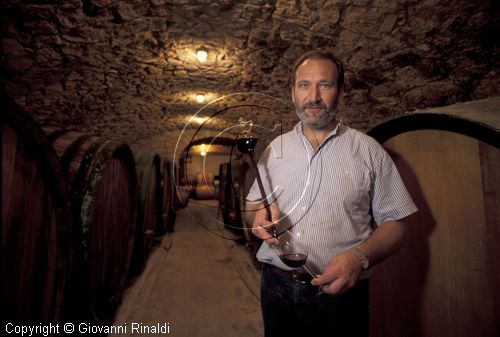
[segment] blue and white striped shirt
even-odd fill
[[[300,235],[300,242],[306,245],[309,253],[307,264],[315,273],[322,273],[332,258],[343,251],[352,248],[368,238],[372,232],[372,215],[377,226],[389,220],[399,220],[415,212],[417,209],[405,187],[394,163],[382,146],[369,136],[339,123],[315,152],[302,131],[301,121],[291,131],[273,140],[259,160],[259,170],[269,203],[275,203],[283,216],[277,226],[278,234],[290,229],[294,233]],[[273,264],[283,269],[289,269],[279,258],[276,251],[264,241],[256,256],[259,261]],[[247,195],[248,200],[263,200],[255,182]]]

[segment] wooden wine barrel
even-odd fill
[[[64,308],[64,313],[67,320],[91,319],[98,322],[111,320],[121,299],[131,259],[136,225],[138,187],[134,157],[129,147],[124,144],[120,144],[72,131],[64,131],[45,128],[63,164],[70,190],[73,227],[73,249],[72,253],[73,265],[70,286]]]
[[[174,185],[174,208],[175,210],[183,208],[185,208],[188,204],[191,193],[192,187],[191,185]]]
[[[196,192],[196,198],[199,199],[203,200],[210,199],[214,199],[215,197],[215,187],[214,185],[204,184],[197,184],[195,194]]]
[[[2,114],[2,216],[1,293],[2,321],[37,325],[59,321],[68,269],[68,256],[71,226],[71,217],[69,195],[59,161],[55,152],[42,129],[18,106],[11,99],[2,96],[3,107]]]
[[[155,232],[162,222],[162,211],[161,164],[160,157],[156,154],[142,152],[136,155],[136,166],[139,185],[138,211],[137,216],[136,231],[134,245],[134,250],[132,258],[131,269],[132,273],[137,274],[143,269],[144,264],[148,257],[153,245],[153,241]]]
[[[174,183],[173,167],[171,163],[167,160],[163,160],[162,165],[162,170],[161,174],[162,178],[162,213],[162,227],[157,229],[158,234],[168,233],[172,231],[175,219],[175,213],[173,204],[174,196]]]
[[[214,174],[210,172],[206,172],[205,174],[198,174],[196,180],[197,184],[213,185],[214,181]]]
[[[95,152],[97,147],[102,145],[103,140],[95,136],[83,134],[74,130],[65,130],[58,127],[46,126],[42,126],[60,159],[61,165],[67,181],[68,186],[72,186],[86,154],[91,154]]]
[[[195,189],[195,195],[196,199],[206,200],[207,199],[215,199],[215,195],[214,176],[212,173],[208,172],[205,174],[198,174],[196,180],[197,183]]]
[[[187,183],[185,176],[185,168],[184,157],[179,159],[181,169],[179,171],[174,164],[173,171],[173,175],[174,179],[173,184],[174,191],[173,192],[173,202],[174,210],[176,210],[187,207],[192,191],[192,185]]]
[[[229,228],[240,228],[238,217],[239,215],[239,210],[236,206],[236,199],[234,196],[234,191],[232,179],[232,172],[230,163],[224,163],[220,164],[219,171],[219,176],[220,182],[219,187],[218,202],[218,206],[223,219],[224,225]]]
[[[257,238],[251,232],[252,224],[247,223],[246,219],[247,215],[246,216],[247,211],[246,198],[255,180],[256,175],[254,169],[250,166],[252,165],[248,157],[244,155],[244,157],[231,161],[232,168],[231,173],[232,177],[231,179],[233,183],[231,187],[234,191],[232,196],[236,199],[230,202],[235,205],[239,213],[237,217],[239,221],[240,228],[247,243],[256,242]]]
[[[255,176],[248,163],[246,158],[239,157],[232,160],[228,163],[221,164],[219,173],[220,181],[220,185],[218,198],[219,202],[219,208],[223,217],[223,220],[226,227],[242,234],[246,242],[253,242],[258,239],[251,233],[251,224],[246,223],[246,205],[245,200],[251,186],[252,186]]]
[[[500,296],[498,290],[500,280],[500,97],[432,109],[404,115],[377,126],[368,133],[375,138],[388,150],[419,209],[417,213],[408,218],[407,223],[410,230],[409,240],[401,250],[375,268],[371,278],[370,327],[372,337],[420,336],[425,337],[457,337],[476,336],[491,337],[500,335]]]

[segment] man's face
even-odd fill
[[[296,108],[296,112],[299,117],[305,124],[314,129],[324,129],[334,119],[340,97],[344,93],[337,86],[338,71],[335,64],[329,60],[313,60],[309,59],[300,65],[297,70],[294,86],[292,90],[293,101]]]

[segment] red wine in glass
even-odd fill
[[[282,261],[288,266],[292,268],[299,268],[303,266],[306,262],[307,260],[307,256],[306,254],[298,253],[284,253],[286,254],[282,254],[279,256]]]
[[[240,152],[248,154],[253,152],[257,143],[258,139],[259,138],[251,137],[243,137],[238,139],[237,138],[236,143],[237,147]]]
[[[308,257],[308,248],[298,242],[302,236],[299,232],[298,234],[287,230],[286,232],[281,234],[278,238],[280,241],[280,246],[276,247],[272,246],[283,263],[292,269],[293,279],[298,282],[304,284],[309,283],[313,279],[319,276],[311,271],[306,264]],[[318,287],[318,295],[323,293],[322,287]],[[295,239],[294,240],[290,240],[289,236]]]

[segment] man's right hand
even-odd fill
[[[263,240],[269,244],[276,245],[280,244],[278,240],[275,235],[275,225],[280,217],[280,213],[277,207],[273,204],[269,206],[271,211],[272,221],[267,220],[267,211],[264,206],[260,207],[255,212],[255,217],[253,222],[252,233],[257,237]]]

